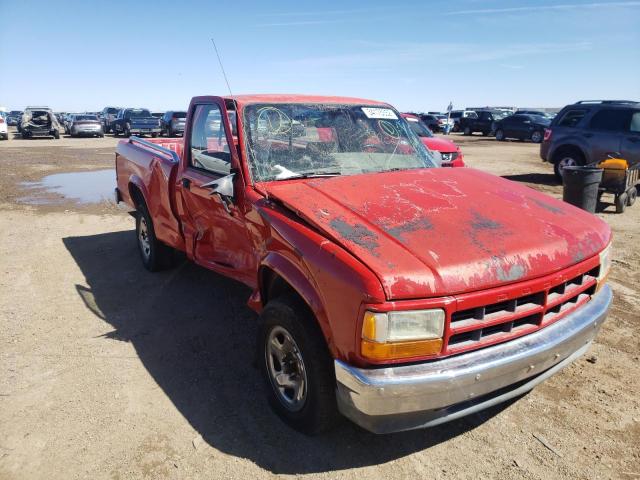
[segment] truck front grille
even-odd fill
[[[445,336],[444,353],[450,355],[506,341],[536,331],[558,320],[571,311],[586,303],[595,292],[599,267],[594,267],[569,279],[532,293],[511,298],[495,303],[483,304],[476,307],[452,312],[448,331]]]

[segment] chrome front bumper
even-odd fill
[[[612,291],[606,284],[587,304],[551,325],[536,332],[502,344],[444,359],[412,365],[373,369],[359,369],[336,359],[335,363],[338,407],[344,415],[362,427],[375,433],[388,433],[438,425],[490,407],[523,394],[554,374],[583,354],[595,337],[607,315],[612,299]]]

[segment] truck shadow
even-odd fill
[[[557,181],[553,173],[548,174],[546,173],[530,173],[526,174],[502,175],[502,177],[508,180],[539,185],[552,186],[561,188],[561,184]]]
[[[506,407],[502,406],[433,429],[378,436],[366,432],[346,421],[334,431],[317,437],[307,437],[288,428],[270,410],[264,398],[262,380],[253,366],[258,317],[245,305],[250,292],[247,287],[185,261],[171,271],[152,274],[144,270],[139,259],[133,231],[63,238],[64,244],[85,276],[88,287],[76,284],[76,290],[87,307],[95,316],[111,325],[114,329],[104,336],[105,340],[131,342],[146,369],[185,418],[211,446],[224,453],[247,459],[276,474],[296,474],[326,472],[384,463],[433,446],[473,429]]]

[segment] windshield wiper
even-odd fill
[[[336,176],[340,176],[341,172],[336,171],[332,172],[320,172],[298,173],[296,171],[296,174],[286,178],[281,179],[290,179],[307,178],[330,177]]]

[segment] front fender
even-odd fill
[[[360,336],[357,329],[363,303],[380,303],[385,301],[384,291],[379,280],[369,268],[341,247],[328,239],[297,217],[276,209],[260,207],[259,212],[264,228],[263,232],[267,236],[262,243],[265,247],[259,269],[269,268],[283,278],[304,300],[315,315],[333,357],[352,363],[357,361],[356,351]],[[263,278],[260,276],[257,283],[261,292],[264,292]],[[265,299],[260,297],[261,302],[251,305],[260,308]]]
[[[318,292],[318,288],[309,272],[302,271],[302,263],[295,262],[278,252],[269,252],[262,262],[260,267],[259,276],[260,280],[259,287],[263,295],[268,286],[263,284],[265,276],[264,271],[268,268],[281,277],[290,287],[294,289],[307,304],[314,314],[331,350],[333,350],[333,344],[331,330],[324,305],[323,301]]]

